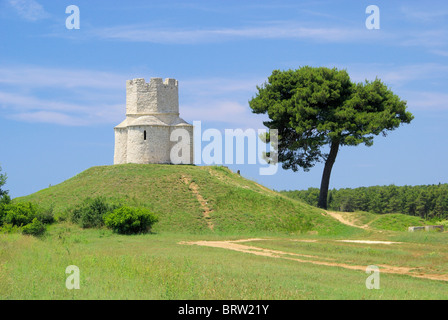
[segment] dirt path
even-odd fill
[[[316,256],[310,255],[293,253],[256,247],[243,244],[239,244],[242,242],[255,241],[266,240],[264,239],[242,239],[244,240],[226,241],[202,241],[186,242],[182,242],[179,244],[194,245],[205,246],[219,248],[228,249],[241,252],[250,253],[257,255],[272,257],[277,258],[285,258],[282,256],[297,256],[311,258],[318,258],[326,260],[335,260],[331,258],[324,258]]]
[[[360,226],[355,224],[350,221],[347,220],[340,214],[341,213],[324,210],[327,214],[344,224],[354,227],[360,228],[363,229],[367,229],[369,228],[367,224]]]
[[[210,214],[213,210],[212,210],[207,206],[207,202],[202,196],[199,192],[199,188],[198,185],[189,178],[183,175],[182,175],[181,179],[189,188],[196,197],[201,206],[201,207],[203,211],[203,217],[205,218],[207,225],[209,229],[213,230],[214,227]]]
[[[301,263],[308,263],[325,266],[335,267],[339,267],[352,270],[366,271],[367,266],[354,265],[338,262],[333,262],[335,259],[326,258],[317,256],[293,253],[276,250],[266,249],[240,243],[252,241],[268,240],[270,239],[256,239],[247,239],[224,241],[203,241],[181,242],[178,244],[191,245],[195,245],[226,249],[241,252],[248,253],[256,255],[282,259],[295,261]],[[377,265],[382,273],[398,274],[407,275],[412,277],[444,281],[448,281],[448,275],[440,274],[427,274],[419,272],[420,268],[400,267],[385,265]],[[306,260],[297,257],[311,258]],[[333,261],[321,261],[323,260],[331,260]]]

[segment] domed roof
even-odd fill
[[[161,120],[154,116],[147,115],[147,116],[138,117],[138,118],[127,124],[129,125],[126,126],[154,126],[152,125],[161,126],[167,126],[169,125],[165,123],[161,121]]]
[[[115,127],[116,128],[126,128],[128,125],[128,118],[125,119],[125,120],[120,123],[120,124]]]
[[[178,117],[169,125],[174,126],[192,126],[192,125],[186,122],[186,121],[179,117]]]

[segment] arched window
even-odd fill
[[[147,137],[146,130],[144,130],[144,139],[145,141]]]

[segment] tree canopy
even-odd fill
[[[376,135],[382,134],[386,136],[387,132],[397,128],[403,123],[410,123],[413,118],[412,114],[406,110],[406,101],[402,100],[389,89],[381,80],[367,81],[360,83],[353,83],[346,71],[333,68],[305,66],[299,69],[282,71],[274,70],[266,83],[257,87],[258,92],[249,102],[252,112],[259,114],[267,114],[271,120],[263,122],[269,129],[278,129],[278,161],[282,163],[282,168],[296,171],[300,168],[307,171],[319,162],[325,162],[320,191],[319,207],[326,208],[330,174],[338,152],[341,146],[355,146],[363,143],[367,146],[371,146]]]

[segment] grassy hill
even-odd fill
[[[224,167],[210,166],[190,166],[125,164],[121,165],[93,167],[62,183],[24,197],[14,199],[14,201],[31,201],[45,207],[53,206],[55,215],[63,217],[67,209],[81,202],[88,197],[102,196],[112,201],[147,207],[159,215],[159,221],[154,228],[154,232],[170,231],[190,233],[257,233],[261,232],[302,233],[311,232],[321,234],[349,234],[359,232],[356,228],[344,225],[332,218],[322,215],[322,211],[299,201],[285,197],[254,182],[246,179]]]
[[[146,206],[159,215],[160,221],[156,224],[152,234],[122,235],[105,228],[84,229],[68,221],[51,224],[42,238],[15,233],[0,233],[0,298],[5,299],[179,299],[237,299],[260,300],[283,299],[447,299],[448,233],[393,231],[402,229],[403,215],[379,215],[366,212],[327,212],[279,194],[222,167],[210,167],[128,164],[112,166],[93,167],[62,183],[14,201],[31,201],[43,206],[54,206],[55,214],[63,217],[66,210],[88,197],[103,196],[110,201],[125,202],[129,205]],[[370,265],[380,266],[381,270],[381,290],[366,290],[366,267]],[[80,290],[68,290],[65,285],[68,276],[63,272],[71,264],[80,268]]]

